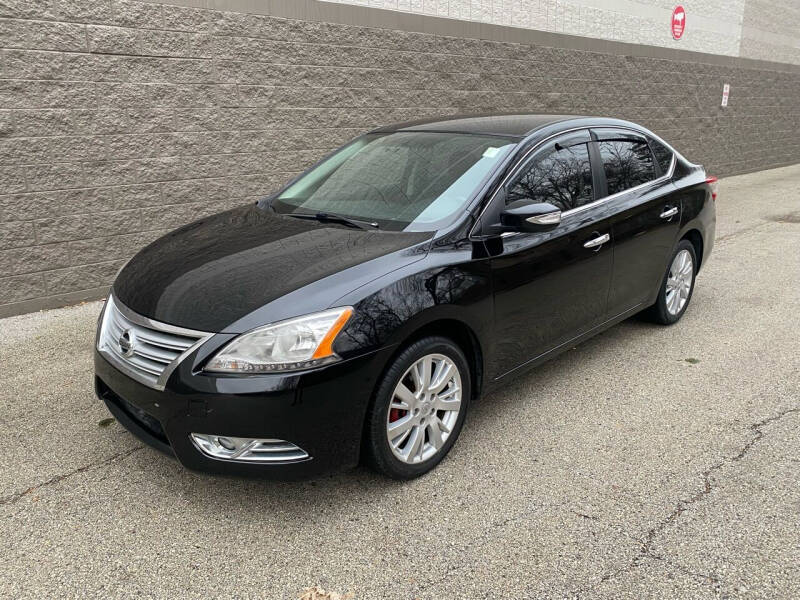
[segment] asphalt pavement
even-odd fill
[[[198,598],[202,597],[295,599],[310,585],[353,595],[354,599],[607,598],[800,598],[800,165],[725,179],[720,183],[716,248],[698,278],[692,303],[680,324],[666,328],[632,318],[475,403],[451,456],[426,477],[402,484],[361,469],[306,483],[278,483],[197,475],[137,440],[112,420],[92,391],[92,347],[99,302],[0,320],[0,597]]]

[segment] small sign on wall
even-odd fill
[[[671,21],[671,32],[674,39],[679,40],[684,35],[686,20],[686,14],[684,8],[679,5],[673,11]]]
[[[726,83],[723,86],[722,98],[721,105],[722,107],[726,107],[728,104],[729,95],[730,89],[730,84]]]

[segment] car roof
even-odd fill
[[[553,114],[507,114],[494,113],[475,115],[461,115],[428,119],[387,125],[374,130],[370,133],[385,133],[405,131],[464,133],[504,136],[522,140],[529,137],[533,139],[545,134],[551,135],[565,129],[580,127],[594,128],[603,127],[620,127],[637,131],[663,141],[647,128],[632,122],[616,118],[593,116]]]
[[[373,131],[377,132],[414,131],[428,131],[482,134],[512,136],[522,138],[543,127],[562,121],[566,121],[583,118],[577,115],[543,114],[495,114],[465,115],[459,115],[413,121],[384,126]]]

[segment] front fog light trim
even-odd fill
[[[297,462],[309,459],[310,455],[297,445],[284,440],[268,438],[249,438],[209,434],[191,433],[190,438],[195,447],[203,454],[214,459],[221,460],[252,463],[282,463]]]

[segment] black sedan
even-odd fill
[[[388,476],[405,479],[427,472],[441,461],[457,440],[471,400],[641,310],[663,325],[677,322],[688,308],[697,273],[710,255],[714,239],[716,180],[645,128],[617,119],[542,115],[493,115],[399,124],[364,134],[318,163],[271,197],[191,223],[144,247],[119,273],[100,317],[95,354],[96,390],[116,418],[134,434],[195,470],[300,479],[365,462]]]

